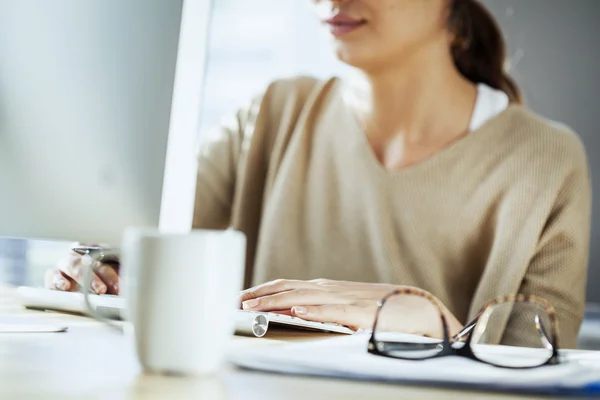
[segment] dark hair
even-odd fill
[[[501,29],[492,14],[477,0],[452,0],[449,21],[449,28],[455,39],[451,49],[455,65],[463,76],[475,83],[483,83],[494,88],[505,92],[512,103],[523,103],[522,94],[516,83],[505,71],[506,53],[506,44]]]

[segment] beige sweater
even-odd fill
[[[590,227],[591,190],[585,151],[576,134],[553,125],[515,104],[480,128],[422,162],[395,172],[387,172],[378,162],[359,125],[340,94],[340,80],[318,81],[307,77],[274,82],[265,93],[224,125],[215,139],[204,143],[200,151],[194,228],[219,229],[231,226],[244,232],[248,239],[246,287],[277,278],[311,279],[320,278],[417,286],[435,294],[463,323],[477,313],[484,304],[497,297],[517,293],[534,294],[548,299],[558,311],[561,346],[574,347],[584,310]]]

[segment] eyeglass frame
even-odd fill
[[[389,358],[416,361],[422,361],[452,355],[460,356],[497,367],[511,369],[527,369],[536,368],[548,365],[556,365],[560,363],[558,349],[558,321],[555,309],[546,299],[532,295],[519,294],[500,297],[486,304],[476,316],[465,325],[462,330],[450,339],[447,321],[438,300],[429,293],[412,288],[403,288],[392,291],[379,301],[367,350],[371,354]],[[495,364],[479,358],[475,355],[471,347],[472,333],[475,327],[486,310],[496,305],[506,303],[518,303],[516,302],[537,304],[543,307],[547,313],[551,323],[552,335],[552,356],[545,362],[539,365],[531,366],[506,366]],[[375,334],[381,310],[385,304],[391,297],[404,294],[423,297],[429,301],[437,310],[442,323],[443,337],[442,350],[434,355],[421,358],[409,358],[394,356],[379,350]],[[460,341],[466,337],[464,346],[456,348],[451,345]],[[545,329],[540,325],[538,329],[541,335],[547,339]]]

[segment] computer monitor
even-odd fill
[[[205,45],[211,0],[52,0],[0,1],[0,236],[119,244],[123,230],[128,226],[157,227],[161,218],[171,224],[165,203],[174,214],[182,213],[179,201],[184,202],[184,219],[191,219],[193,168],[191,150],[199,121]]]

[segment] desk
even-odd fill
[[[201,378],[180,378],[145,375],[141,372],[131,343],[123,336],[91,319],[54,313],[47,313],[23,310],[14,302],[13,289],[0,286],[0,316],[9,316],[13,318],[42,318],[46,321],[70,326],[67,333],[0,334],[0,400],[19,399],[115,399],[216,399],[268,400],[273,399],[358,399],[454,399],[459,400],[513,398],[518,397],[469,391],[421,388],[417,387],[309,378],[258,373],[227,367],[218,376]],[[289,333],[280,332],[262,339],[255,338],[235,337],[231,344],[233,349],[251,346],[267,346],[289,341],[310,340],[320,336],[313,333]]]

